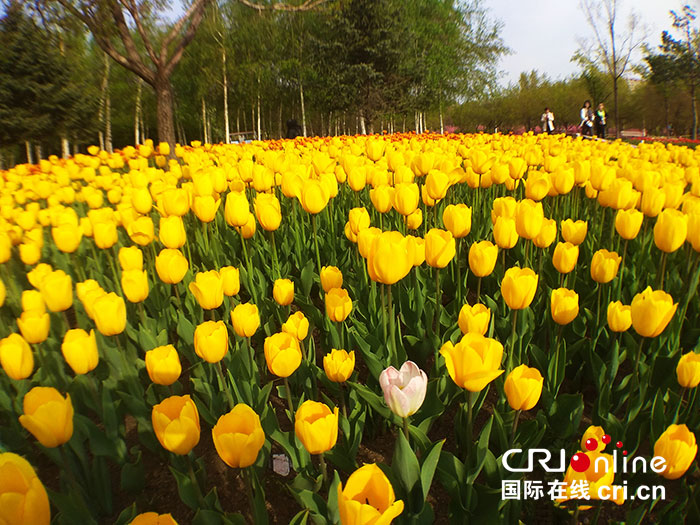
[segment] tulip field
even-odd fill
[[[451,523],[700,523],[700,478],[696,441],[700,427],[700,152],[682,145],[589,141],[560,135],[410,134],[297,139],[240,144],[140,145],[109,153],[96,147],[68,159],[54,158],[0,172],[0,524],[208,524],[270,523],[368,525]]]

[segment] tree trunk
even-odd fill
[[[68,138],[64,136],[61,139],[62,154],[62,158],[67,159],[70,155],[70,146]]]
[[[160,77],[157,82],[155,87],[156,95],[157,113],[158,135],[159,142],[165,142],[169,144],[171,149],[171,156],[174,156],[174,148],[176,141],[175,137],[174,118],[174,102],[172,88],[169,79]]]
[[[257,104],[257,136],[258,140],[262,140],[261,114],[261,106],[260,85],[260,81],[258,77],[258,81]]]
[[[236,117],[236,132],[239,133],[240,133],[240,108],[237,108]]]
[[[141,141],[140,133],[141,115],[141,105],[142,89],[143,83],[142,79],[138,78],[137,83],[137,89],[135,106],[134,127],[134,144],[139,145]]]
[[[30,141],[25,141],[25,142],[27,161],[28,164],[33,164],[32,149],[32,147]]]
[[[105,143],[106,149],[110,154],[113,153],[112,137],[111,116],[111,97],[109,91],[109,85],[107,88],[105,106]]]
[[[299,85],[300,89],[300,101],[301,105],[302,123],[302,127],[303,137],[307,137],[306,117],[304,99],[303,85],[300,79]]]
[[[440,133],[443,134],[444,134],[444,130],[443,111],[442,104],[440,103],[439,111],[440,127]]]
[[[259,140],[259,137],[256,136],[255,112],[255,102],[251,107],[251,129],[253,132],[253,138]]]
[[[406,131],[406,117],[404,113],[403,117],[402,126],[402,132],[405,133]]]
[[[665,133],[666,137],[670,137],[669,118],[669,104],[668,97],[664,97],[665,115]]]
[[[366,124],[363,110],[360,110],[359,119],[360,128],[360,132],[363,136],[367,134]]]
[[[691,136],[692,140],[697,140],[697,105],[695,93],[695,84],[692,83],[690,92],[691,96],[692,110],[692,131]]]
[[[202,121],[203,141],[205,144],[209,142],[207,134],[206,117],[206,103],[204,97],[202,97],[201,100]]]
[[[224,143],[227,144],[230,142],[230,126],[229,122],[228,99],[228,86],[226,64],[226,52],[225,47],[222,47],[222,59],[223,81],[224,103],[224,113],[225,135]]]
[[[98,117],[98,121],[102,126],[99,128],[98,133],[99,145],[101,150],[105,150],[105,141],[104,130],[106,127],[106,121],[105,117],[106,111],[106,104],[108,93],[109,72],[111,63],[107,54],[105,52],[104,59],[104,72],[101,84]]]
[[[621,134],[619,118],[618,97],[618,80],[615,76],[613,79],[613,85],[614,103],[615,107],[614,112],[615,125],[616,129],[615,135],[616,139],[620,139]]]
[[[284,138],[283,131],[282,113],[283,109],[281,101],[279,106],[278,121],[278,137],[280,138]]]
[[[43,155],[42,148],[41,144],[37,144],[35,147],[36,158],[37,164],[41,159],[42,161]]]

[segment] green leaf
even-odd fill
[[[420,475],[423,498],[427,500],[427,498],[440,457],[441,450],[445,440],[441,440],[433,445],[425,458],[421,467]]]
[[[176,481],[179,496],[183,503],[195,511],[200,508],[199,501],[199,489],[193,483],[189,476],[183,473],[171,466],[168,466]]]
[[[401,482],[407,494],[411,492],[415,484],[420,479],[421,471],[419,463],[408,441],[402,432],[399,432],[397,437],[396,444],[392,461],[392,468]]]

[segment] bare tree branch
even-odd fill
[[[157,57],[149,37],[146,32],[142,22],[141,17],[138,12],[138,9],[134,0],[121,0],[122,5],[127,9],[135,25],[143,43],[149,57],[155,65],[157,62]]]
[[[282,2],[276,2],[268,5],[262,4],[249,0],[238,0],[239,2],[248,7],[260,11],[268,10],[283,11],[304,11],[313,9],[325,3],[328,0],[305,0],[304,3],[297,6]]]

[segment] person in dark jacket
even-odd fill
[[[291,119],[287,121],[287,128],[286,139],[293,139],[299,136],[303,136],[303,130],[295,119]]]

